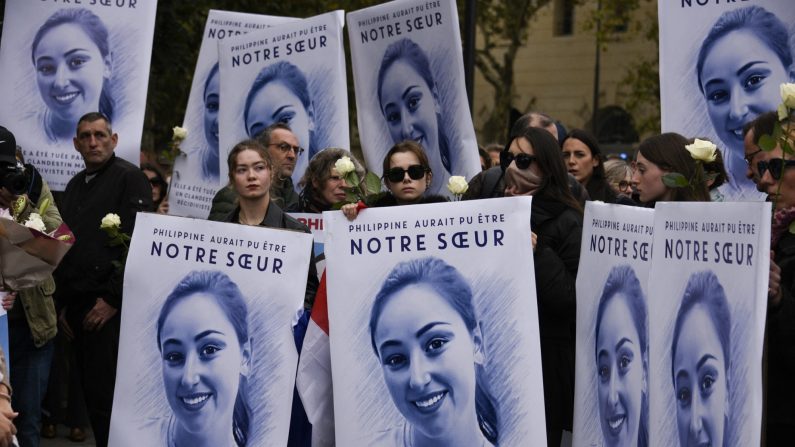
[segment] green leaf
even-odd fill
[[[358,186],[360,184],[360,180],[358,176],[355,171],[352,171],[345,176],[346,181],[349,186],[354,188]]]
[[[779,141],[779,142],[782,149],[783,153],[791,155],[795,155],[795,152],[790,144],[787,140],[783,139]]]
[[[365,181],[366,195],[376,194],[381,191],[381,179],[377,175],[372,172],[368,172],[365,177]]]
[[[777,145],[777,140],[773,136],[765,134],[760,137],[758,145],[761,149],[768,152],[774,150]]]
[[[777,142],[775,138],[771,135],[766,134],[759,137],[759,148],[764,151],[769,152],[776,148],[776,144]]]
[[[676,188],[687,187],[690,183],[682,174],[674,172],[663,175],[662,180],[665,185],[669,187]]]
[[[50,204],[50,202],[49,198],[45,198],[42,202],[41,206],[40,206],[38,211],[39,215],[43,216]]]
[[[359,201],[359,200],[358,196],[354,192],[350,190],[346,190],[346,197],[345,201],[348,203],[355,203]]]
[[[795,221],[794,221],[792,222],[791,222],[788,228],[789,233],[794,234],[795,234]]]

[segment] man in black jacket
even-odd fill
[[[71,179],[64,192],[60,208],[63,219],[74,233],[76,241],[55,272],[57,287],[56,298],[62,310],[60,318],[62,329],[68,336],[73,337],[78,369],[82,382],[88,411],[97,446],[107,446],[115,381],[119,336],[123,270],[114,266],[114,261],[121,261],[123,254],[121,247],[110,247],[107,234],[99,227],[103,218],[109,213],[119,215],[121,222],[121,231],[131,235],[137,211],[151,211],[153,207],[151,189],[147,178],[137,166],[115,156],[114,151],[119,138],[112,130],[110,120],[100,113],[93,112],[85,115],[79,120],[74,145],[85,161],[86,168]]]

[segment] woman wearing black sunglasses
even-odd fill
[[[548,446],[559,446],[563,430],[572,430],[575,356],[575,281],[579,261],[582,226],[582,208],[570,191],[569,178],[557,141],[548,131],[538,128],[527,128],[507,145],[500,158],[505,183],[504,196],[533,195],[531,221],[534,244],[534,263],[539,320]]]
[[[393,146],[386,155],[383,162],[383,181],[388,190],[387,194],[375,203],[374,207],[417,204],[424,203],[435,203],[447,201],[443,196],[425,194],[432,182],[433,176],[426,153],[420,144],[410,140],[406,140]],[[355,204],[349,204],[342,207],[343,213],[351,220],[355,219],[358,214],[359,206]]]
[[[693,142],[676,133],[664,133],[647,138],[641,143],[637,151],[632,180],[633,185],[638,195],[640,202],[652,208],[657,201],[710,201],[710,196],[705,181],[706,177],[702,166],[695,161],[685,146]],[[690,186],[682,187],[671,187],[664,185],[663,176],[669,173],[680,173],[691,182]],[[705,179],[696,184],[697,178]],[[701,176],[696,175],[696,171],[701,171]]]

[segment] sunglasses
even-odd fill
[[[795,166],[795,160],[784,160],[780,158],[776,158],[765,161],[761,161],[757,162],[757,166],[760,178],[764,176],[765,172],[769,170],[771,177],[775,180],[780,180],[783,173],[784,168],[788,167]]]
[[[505,171],[511,163],[511,162],[515,161],[518,169],[524,170],[529,168],[532,163],[536,162],[537,158],[534,156],[524,153],[520,153],[515,155],[508,150],[504,150],[500,152],[500,165],[502,170]]]
[[[385,178],[394,183],[403,182],[405,175],[407,172],[411,180],[419,180],[425,176],[427,169],[420,165],[412,165],[407,168],[409,169],[404,169],[397,167],[392,168],[388,170],[385,174]]]
[[[296,156],[300,155],[304,152],[304,148],[297,146],[293,146],[285,142],[279,143],[272,143],[268,146],[274,146],[278,148],[281,152],[286,153],[290,152],[291,150],[295,152]]]

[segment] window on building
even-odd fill
[[[617,3],[613,6],[613,10],[612,12],[615,19],[611,31],[614,33],[623,33],[627,31],[628,27],[629,15],[626,7],[623,4]]]
[[[565,36],[572,35],[574,30],[574,18],[575,0],[555,0],[554,7],[554,36]]]

